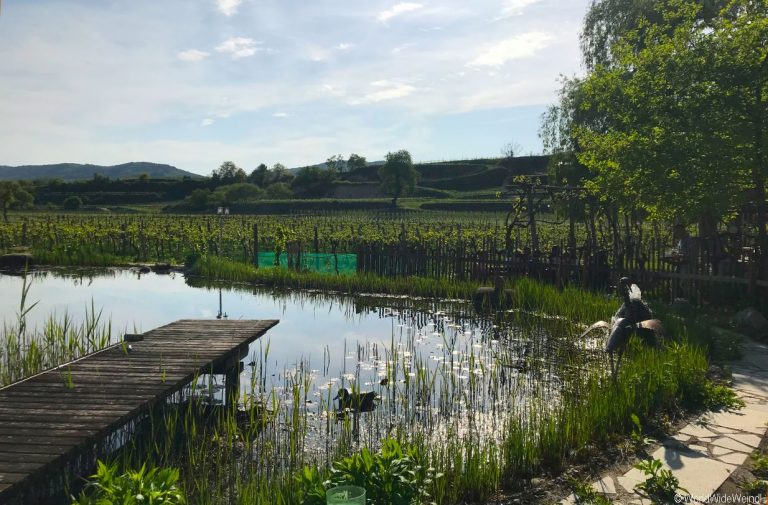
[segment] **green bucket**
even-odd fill
[[[327,505],[366,505],[366,492],[364,488],[353,486],[339,486],[327,490],[326,495]]]

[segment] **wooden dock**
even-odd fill
[[[143,340],[118,344],[0,389],[0,504],[17,502],[26,487],[33,485],[67,464],[69,460],[99,444],[103,439],[149,411],[157,404],[188,385],[197,375],[229,368],[235,388],[240,369],[238,364],[249,344],[277,324],[278,320],[181,320],[144,333]]]

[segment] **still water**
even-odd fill
[[[418,300],[360,295],[354,297],[307,291],[280,292],[240,285],[208,286],[175,272],[169,275],[141,274],[133,270],[112,269],[106,270],[46,271],[31,273],[27,304],[37,303],[28,316],[28,328],[41,327],[50,315],[66,313],[79,321],[91,305],[102,312],[102,322],[111,321],[115,341],[124,333],[143,332],[179,319],[213,319],[221,311],[230,319],[280,319],[280,323],[252,345],[241,381],[246,398],[285,411],[285,420],[298,409],[307,420],[308,439],[328,441],[337,435],[330,419],[337,409],[332,399],[343,388],[377,393],[377,411],[366,419],[369,440],[381,439],[392,426],[407,426],[434,436],[444,436],[441,419],[460,419],[454,432],[461,433],[464,423],[476,432],[483,423],[490,434],[496,432],[505,412],[516,411],[533,398],[550,403],[562,392],[570,369],[580,365],[571,340],[558,337],[572,332],[569,323],[556,318],[526,317],[478,317],[467,302]],[[0,275],[0,319],[10,324],[16,319],[24,280],[16,276]],[[221,401],[222,384],[214,384],[212,401]]]

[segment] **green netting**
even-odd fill
[[[336,273],[338,268],[338,273],[355,273],[357,269],[356,254],[339,254],[335,255],[328,253],[303,253],[301,256],[301,269],[303,270],[327,273]],[[274,266],[275,252],[259,252],[258,254],[260,267],[270,267]],[[280,254],[280,268],[287,268],[288,262],[286,253]]]

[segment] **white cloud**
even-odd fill
[[[539,2],[541,0],[506,0],[502,8],[502,13],[499,19],[507,18],[512,16],[516,16],[520,15],[524,12],[525,8],[529,6]]]
[[[422,8],[424,6],[422,4],[410,2],[400,2],[389,9],[381,12],[378,15],[378,19],[383,22],[408,12],[414,11]]]
[[[348,43],[339,43],[339,44],[335,46],[335,49],[343,51],[351,48],[355,45],[354,44]]]
[[[218,10],[224,15],[229,17],[235,15],[239,7],[243,0],[216,0]]]
[[[202,120],[200,125],[204,127],[212,125],[214,122],[214,120],[210,118],[206,118]]]
[[[293,115],[285,112],[276,112],[272,114],[272,116],[278,118],[283,118],[290,117]]]
[[[531,32],[503,40],[491,46],[487,47],[475,58],[468,64],[471,66],[494,66],[498,67],[511,60],[533,56],[538,51],[546,47],[552,38],[549,34],[541,32]]]
[[[209,56],[209,53],[207,52],[195,49],[190,49],[177,53],[177,58],[182,61],[191,62],[201,61],[202,60]]]
[[[262,43],[246,37],[232,37],[219,44],[216,48],[217,52],[230,54],[234,60],[235,59],[253,56],[258,52],[262,51],[262,48],[258,45]]]
[[[412,94],[417,89],[413,86],[408,84],[383,80],[371,82],[370,86],[378,89],[364,95],[363,97],[349,101],[350,105],[357,105],[392,100],[405,97]]]

